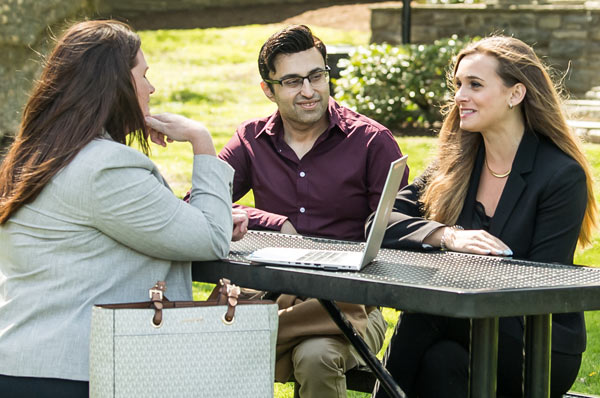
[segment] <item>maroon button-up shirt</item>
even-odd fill
[[[218,155],[235,169],[233,187],[233,201],[237,201],[252,188],[256,208],[244,207],[249,213],[249,228],[279,230],[288,218],[299,234],[357,241],[364,241],[364,222],[371,212],[375,211],[392,161],[402,156],[397,143],[388,129],[372,120],[338,104],[330,97],[328,109],[329,127],[316,141],[313,147],[300,160],[284,140],[283,123],[278,112],[266,118],[251,120],[240,125],[235,134]],[[402,180],[401,188],[408,183],[408,167]]]

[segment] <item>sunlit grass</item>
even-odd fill
[[[224,146],[242,121],[271,114],[277,108],[262,94],[256,60],[260,47],[266,38],[278,29],[279,25],[254,25],[241,27],[221,29],[165,30],[141,32],[142,44],[150,69],[146,75],[157,89],[151,100],[152,113],[172,112],[181,114],[204,123],[212,134],[218,151]],[[152,156],[176,194],[181,197],[190,188],[192,161],[192,153],[189,144],[173,143],[166,149],[152,145]],[[579,376],[572,390],[600,395],[600,317],[597,312],[590,312],[585,315],[588,323],[588,346]],[[435,139],[431,137],[399,137],[397,140],[403,152],[409,155],[410,176],[411,180],[423,171],[431,158],[435,149]],[[344,44],[361,45],[368,43],[368,34],[363,32],[346,32],[323,28],[313,28],[314,32],[327,44]],[[576,253],[576,264],[600,265],[600,237],[596,237],[592,248]],[[600,145],[586,144],[585,149],[596,176],[600,176]],[[205,300],[212,288],[210,284],[194,283],[194,300]],[[383,313],[389,325],[386,341],[387,345],[398,315],[397,311],[385,308]],[[276,398],[292,398],[293,386],[275,383]],[[241,202],[248,205],[254,204],[250,193]],[[367,397],[371,395],[349,392],[348,397]],[[600,195],[600,188],[596,180],[596,194]]]

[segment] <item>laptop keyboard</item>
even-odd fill
[[[334,261],[343,257],[348,253],[336,251],[314,251],[306,254],[297,259],[300,261],[313,262],[318,261]]]

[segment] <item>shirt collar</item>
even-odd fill
[[[329,112],[329,130],[333,129],[334,126],[337,126],[340,132],[341,132],[345,135],[348,135],[348,130],[347,126],[346,119],[343,114],[344,114],[344,108],[340,105],[331,97],[329,99],[328,114]]]
[[[256,133],[255,138],[257,138],[263,134],[263,133],[271,136],[275,136],[278,132],[283,131],[283,125],[279,110],[278,110],[269,117],[265,124],[263,128]]]
[[[339,127],[339,131],[346,135],[348,134],[344,118],[342,117],[343,109],[331,96],[329,100],[327,112],[329,116],[329,124],[327,131],[332,130],[335,126]],[[269,135],[274,136],[283,131],[283,123],[279,111],[277,111],[270,116],[262,129],[257,132],[254,138],[257,138],[264,133]]]

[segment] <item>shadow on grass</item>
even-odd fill
[[[128,22],[138,30],[175,29],[216,28],[222,27],[241,26],[253,24],[267,24],[278,23],[286,19],[300,14],[304,12],[334,5],[339,5],[361,3],[374,3],[383,1],[381,0],[335,0],[331,1],[317,0],[309,0],[301,3],[265,4],[259,4],[250,6],[226,7],[210,7],[187,10],[173,11],[162,11],[139,13],[127,15],[126,6],[123,10],[119,10],[122,16],[128,18]]]

